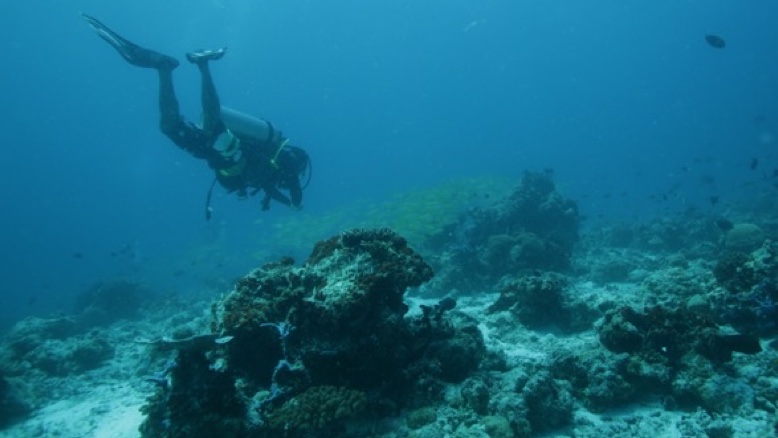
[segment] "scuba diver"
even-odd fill
[[[159,77],[160,130],[179,147],[197,158],[204,159],[215,172],[215,178],[206,196],[206,220],[210,219],[212,211],[210,204],[212,191],[217,180],[230,193],[235,192],[240,199],[255,195],[260,191],[265,191],[261,206],[263,211],[268,210],[272,200],[299,210],[301,206],[303,189],[309,184],[312,171],[310,158],[303,149],[289,144],[289,140],[269,122],[246,115],[221,105],[210,71],[209,62],[221,59],[226,54],[226,48],[186,53],[187,60],[199,68],[201,76],[203,118],[200,126],[184,119],[180,113],[172,78],[172,71],[180,64],[175,58],[139,46],[122,37],[92,16],[81,14],[91,28],[129,63],[139,67],[156,69]],[[306,183],[300,183],[307,173]],[[288,196],[282,193],[281,189],[288,191]]]

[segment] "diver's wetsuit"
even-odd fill
[[[229,163],[212,147],[218,136],[226,130],[220,116],[220,101],[210,71],[208,63],[204,61],[197,64],[201,74],[201,94],[203,114],[203,125],[200,127],[186,120],[180,113],[179,103],[176,96],[172,76],[172,69],[158,69],[159,79],[160,130],[178,146],[198,158],[207,160],[211,168],[216,171],[219,182],[230,191],[246,189],[239,178],[223,175],[219,170],[227,168],[234,163]]]
[[[198,158],[206,160],[215,173],[219,183],[229,191],[238,193],[241,198],[246,198],[249,187],[255,189],[251,195],[262,189],[265,193],[261,209],[267,210],[271,199],[288,206],[301,207],[302,193],[299,177],[309,165],[307,154],[302,149],[292,146],[286,146],[287,140],[280,133],[271,129],[270,138],[262,140],[238,137],[239,143],[230,143],[229,147],[237,147],[240,153],[236,155],[217,150],[215,144],[222,138],[232,138],[221,118],[221,105],[209,67],[209,61],[221,58],[227,49],[191,53],[187,55],[188,60],[198,66],[201,74],[201,94],[203,114],[202,128],[188,121],[181,115],[171,73],[178,65],[178,61],[173,58],[139,46],[122,37],[94,18],[83,14],[85,19],[98,35],[116,49],[125,60],[136,66],[157,69],[159,77],[160,130],[179,147]],[[278,188],[288,189],[290,198],[283,194]]]
[[[199,65],[202,77],[202,92],[203,124],[202,129],[184,120],[180,113],[179,105],[175,92],[172,77],[172,70],[158,69],[159,79],[159,92],[160,126],[161,131],[177,145],[198,158],[208,159],[215,139],[226,130],[220,118],[220,107],[219,98],[214,85],[207,62]]]
[[[261,208],[267,209],[271,199],[288,206],[300,207],[302,199],[302,190],[299,179],[299,174],[304,171],[307,164],[307,154],[301,149],[291,146],[280,146],[287,140],[277,132],[265,141],[239,137],[242,151],[247,162],[243,170],[237,174],[224,171],[233,167],[236,163],[226,159],[212,147],[218,136],[225,132],[226,128],[221,118],[220,103],[207,60],[196,62],[201,74],[201,94],[203,113],[203,126],[199,127],[187,121],[180,115],[179,106],[175,93],[172,78],[172,70],[158,69],[160,81],[159,100],[161,118],[160,125],[161,131],[176,144],[196,157],[207,160],[211,168],[216,171],[217,179],[221,185],[231,192],[237,191],[240,197],[245,197],[247,188],[262,189],[265,193]],[[277,187],[288,189],[290,198],[283,194]],[[275,160],[276,166],[272,161],[279,148],[281,148]]]

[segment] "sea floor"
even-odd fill
[[[156,386],[146,379],[160,369],[165,360],[165,356],[149,354],[149,346],[135,341],[139,338],[157,339],[185,326],[194,333],[207,331],[210,299],[193,300],[169,300],[155,304],[138,319],[117,321],[92,330],[89,335],[113,346],[113,357],[92,370],[56,377],[32,373],[22,388],[34,401],[34,409],[28,417],[0,432],[0,436],[10,438],[48,437],[71,438],[132,438],[140,436],[138,429],[144,419],[141,408]],[[576,402],[571,425],[534,435],[539,437],[710,438],[766,438],[775,436],[776,413],[750,404],[737,411],[725,413],[709,413],[702,409],[682,410],[668,409],[659,398],[647,398],[602,412],[591,412]],[[525,327],[507,312],[487,313],[486,309],[499,297],[495,290],[475,295],[458,297],[457,311],[477,319],[489,351],[499,353],[506,361],[505,377],[531,363],[542,363],[550,354],[561,351],[579,352],[600,347],[595,329],[566,333],[532,330]],[[459,385],[451,384],[446,399],[440,401],[434,422],[411,429],[402,416],[375,427],[373,437],[461,437],[508,438],[504,431],[488,427],[475,415],[458,405]],[[573,281],[569,288],[583,300],[593,304],[605,302],[639,306],[646,303],[647,284],[677,275],[677,269],[670,263],[651,271],[645,269],[626,281],[598,284],[586,278]],[[775,351],[766,346],[765,351],[754,356],[735,354],[730,367],[757,372],[760,367],[775,367],[778,357]],[[434,303],[436,300],[425,300],[412,293],[408,304],[415,310],[420,303]],[[656,264],[654,254],[632,254],[634,259],[650,259]],[[763,377],[774,382],[776,373],[771,371]],[[493,394],[493,398],[510,397],[510,392]]]

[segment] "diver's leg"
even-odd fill
[[[159,92],[160,130],[178,146],[198,158],[202,158],[209,145],[209,138],[203,130],[188,122],[181,116],[172,78],[172,70],[166,69],[158,69],[159,79]]]
[[[203,128],[207,133],[218,134],[225,130],[220,113],[220,100],[207,62],[198,63],[201,75],[201,94],[203,113]]]
[[[160,127],[162,132],[169,136],[175,135],[182,121],[179,104],[175,92],[172,76],[172,70],[158,70],[159,78],[159,95]]]
[[[203,130],[210,134],[215,136],[222,133],[225,129],[224,125],[221,118],[220,107],[220,101],[209,66],[209,61],[220,59],[226,53],[226,48],[221,49],[187,53],[187,59],[198,66],[201,74],[201,94],[203,114]]]
[[[176,145],[198,157],[202,157],[208,145],[208,139],[199,128],[183,119],[179,111],[179,106],[173,85],[172,72],[180,65],[175,58],[139,46],[124,38],[93,17],[81,14],[97,35],[113,47],[125,60],[134,65],[146,68],[153,68],[158,71],[159,79],[160,128]]]

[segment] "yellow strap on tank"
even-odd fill
[[[272,158],[271,158],[270,162],[277,170],[278,168],[277,159],[280,153],[283,149],[290,141],[288,138],[283,140]]]

